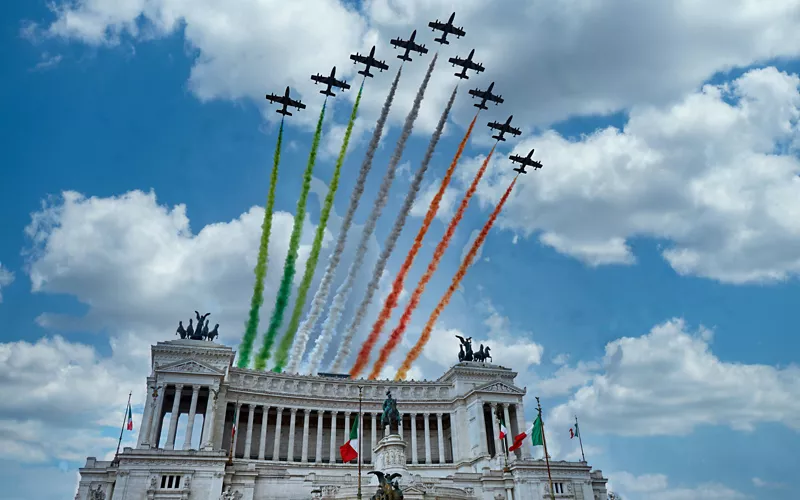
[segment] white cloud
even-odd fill
[[[507,104],[491,110],[494,118],[505,115],[513,104],[515,117],[523,124],[548,124],[574,114],[609,113],[645,102],[667,102],[700,85],[718,71],[800,53],[800,35],[795,28],[800,20],[800,9],[795,2],[730,3],[717,0],[677,3],[665,0],[642,3],[629,0],[616,0],[599,3],[538,3],[533,5],[521,0],[496,5],[476,0],[460,1],[456,23],[464,26],[468,36],[447,46],[436,46],[429,31],[422,28],[420,41],[442,52],[443,59],[476,48],[475,59],[486,64],[487,72],[470,80],[481,87],[494,79]],[[375,117],[398,62],[387,42],[391,37],[402,36],[436,18],[445,18],[452,10],[452,2],[443,0],[366,1],[358,13],[333,0],[311,0],[296,2],[231,0],[227,2],[166,0],[97,0],[77,2],[59,1],[54,22],[44,29],[51,35],[81,40],[92,45],[117,43],[123,33],[141,39],[165,36],[181,28],[197,55],[190,77],[190,87],[199,98],[251,99],[263,106],[263,91],[292,85],[310,102],[317,97],[308,75],[328,70],[334,63],[347,78],[355,74],[347,54],[378,44],[377,56],[388,61],[390,69],[369,82],[364,97],[364,117]],[[431,132],[455,82],[450,65],[442,61],[423,104],[418,131]],[[405,66],[393,120],[396,124],[407,113],[427,59],[423,57]],[[460,98],[453,114],[462,125],[473,116],[472,100]],[[313,113],[299,113],[296,122],[313,123]],[[340,102],[356,99],[352,90]],[[30,27],[24,29],[29,38],[36,39]],[[508,47],[527,47],[523,52]]]
[[[567,426],[576,413],[586,425],[604,433],[632,436],[684,435],[703,425],[724,425],[740,431],[752,431],[758,423],[780,423],[794,429],[800,429],[800,369],[796,366],[781,367],[725,362],[716,357],[711,351],[702,327],[697,333],[689,331],[683,321],[675,319],[656,326],[647,334],[637,338],[625,337],[609,343],[602,361],[603,368],[575,393],[569,401],[553,409],[551,420]]]
[[[429,207],[441,185],[441,179],[433,179],[422,191],[412,207],[410,214],[416,217],[424,217],[427,212]],[[443,193],[436,215],[437,218],[448,223],[454,214],[456,199],[459,193],[458,189],[448,186]]]
[[[42,52],[40,60],[32,69],[32,71],[39,71],[55,67],[62,61],[63,57],[61,54],[52,55],[47,52]]]
[[[523,141],[514,151],[523,153],[534,147],[546,167],[521,179],[497,223],[526,235],[537,233],[541,242],[592,265],[635,262],[627,241],[642,236],[668,241],[662,255],[678,273],[696,275],[731,283],[775,281],[800,272],[800,161],[796,156],[775,152],[779,145],[799,138],[800,98],[799,77],[768,68],[750,71],[728,85],[705,87],[671,106],[634,108],[623,131],[609,127],[572,142],[551,131]],[[484,204],[498,201],[512,175],[505,160],[497,158],[477,193]],[[475,158],[458,170],[463,185],[468,183],[479,164]]]
[[[753,477],[752,480],[753,485],[760,488],[783,489],[787,488],[789,485],[785,483],[781,482],[776,482],[766,481],[758,477]]]
[[[14,273],[9,270],[0,262],[0,302],[1,304],[3,299],[2,294],[2,288],[10,285],[14,281],[15,277]]]
[[[693,487],[669,487],[667,475],[659,474],[648,474],[636,475],[623,471],[609,474],[609,485],[613,487],[614,491],[621,494],[623,499],[652,500],[735,500],[748,498],[747,496],[722,484],[714,483],[708,483]]]
[[[593,372],[600,368],[599,363],[579,361],[575,367],[565,366],[566,361],[564,358],[562,364],[551,378],[539,380],[536,384],[537,389],[540,394],[544,396],[554,396],[568,394],[576,387],[581,387],[591,380],[593,376]]]

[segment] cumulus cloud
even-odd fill
[[[636,236],[665,240],[663,257],[680,274],[702,276],[730,283],[762,282],[786,279],[800,270],[800,159],[780,148],[799,137],[800,97],[798,76],[785,74],[772,67],[750,71],[729,84],[705,87],[670,106],[634,108],[624,129],[606,128],[572,141],[550,131],[522,141],[514,151],[521,154],[534,146],[545,169],[528,175],[513,193],[497,224],[528,236],[536,233],[541,242],[591,265],[632,263],[636,260],[627,242]],[[507,186],[513,173],[499,154],[477,194],[484,204],[496,203]],[[459,168],[462,185],[467,183],[478,166],[476,158]]]
[[[119,196],[100,198],[68,192],[43,204],[26,229],[30,243],[25,252],[33,292],[70,295],[87,306],[83,317],[43,313],[37,321],[49,330],[97,332],[97,346],[73,342],[59,335],[45,337],[33,342],[20,341],[0,343],[0,398],[5,402],[0,411],[0,457],[24,462],[81,461],[88,455],[102,457],[113,451],[117,440],[104,434],[108,427],[119,429],[128,390],[133,391],[134,410],[141,408],[144,398],[144,381],[149,371],[150,346],[157,341],[173,339],[178,319],[187,320],[196,308],[211,312],[211,323],[220,323],[220,342],[234,347],[238,346],[249,302],[264,209],[256,206],[232,221],[210,224],[193,233],[183,205],[170,207],[159,204],[154,193],[132,191]],[[274,213],[263,317],[269,314],[283,266],[293,219],[289,213]],[[304,268],[315,227],[307,220],[303,232],[298,267]],[[328,188],[316,178],[312,183],[312,194],[322,198]],[[372,265],[377,255],[377,242],[372,241],[365,265]],[[331,231],[337,231],[341,218],[334,212],[329,222]],[[134,429],[140,429],[141,414],[134,411]],[[333,237],[325,235],[323,252],[327,251]],[[110,352],[102,355],[106,341]]]
[[[590,426],[604,433],[631,436],[685,435],[702,425],[723,425],[739,431],[752,431],[758,423],[779,423],[796,430],[800,428],[800,368],[794,365],[786,367],[725,362],[712,353],[704,327],[692,332],[682,320],[673,319],[655,327],[648,333],[639,337],[625,337],[610,342],[606,347],[601,369],[565,403],[553,408],[551,420],[568,424],[576,413]]]
[[[693,487],[669,487],[667,475],[661,474],[643,474],[637,476],[628,472],[621,471],[609,474],[609,483],[617,493],[620,493],[623,499],[630,498],[645,500],[694,500],[698,499],[711,500],[735,500],[749,498],[744,494],[722,484],[714,483],[708,483]]]
[[[9,270],[0,262],[0,302],[1,304],[3,299],[2,294],[2,288],[10,285],[14,281],[15,277],[14,273]]]
[[[474,46],[476,60],[485,64],[488,71],[473,80],[480,86],[497,79],[497,88],[522,124],[548,124],[574,114],[612,113],[645,102],[667,102],[691,90],[719,71],[800,53],[800,7],[792,2],[733,3],[716,0],[677,3],[666,0],[643,3],[627,0],[583,4],[516,0],[497,5],[477,0],[460,1],[456,23],[464,26],[468,36],[447,46],[436,46],[443,57],[462,56]],[[28,37],[39,39],[42,33],[97,45],[118,43],[124,35],[143,40],[166,36],[180,29],[197,54],[190,78],[190,88],[200,99],[249,99],[261,104],[265,90],[290,85],[310,99],[315,93],[308,76],[336,64],[348,78],[354,74],[347,54],[378,44],[377,56],[388,61],[391,69],[369,82],[362,116],[375,117],[397,63],[387,43],[390,37],[407,36],[412,29],[425,27],[429,21],[449,15],[453,3],[445,0],[367,1],[356,12],[349,3],[327,0],[296,2],[234,0],[229,2],[164,0],[99,0],[76,2],[60,0],[54,9],[55,17],[36,31],[27,25]],[[430,134],[455,82],[448,64],[434,74],[415,131]],[[398,123],[407,112],[425,68],[416,62],[406,65],[393,121]],[[469,120],[474,111],[469,100],[459,99],[454,115],[461,124]],[[298,119],[313,127],[313,113],[300,113]],[[430,32],[422,29],[420,41],[432,45]],[[508,112],[501,106],[491,111],[498,117]],[[349,91],[341,102],[356,98]],[[526,51],[513,51],[508,47],[526,47]],[[502,81],[497,75],[516,75]]]

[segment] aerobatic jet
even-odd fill
[[[482,99],[480,103],[472,105],[478,108],[485,110],[489,108],[485,105],[487,101],[493,101],[497,105],[504,102],[503,98],[499,95],[492,94],[492,90],[495,82],[492,82],[487,89],[483,91],[479,89],[475,89],[469,90],[469,94],[473,95],[473,98],[477,97]]]
[[[452,24],[455,16],[455,12],[453,12],[446,23],[442,23],[437,20],[433,22],[429,22],[428,26],[432,28],[432,32],[437,30],[443,32],[440,38],[433,39],[441,44],[449,44],[450,42],[446,40],[447,34],[452,34],[459,38],[465,35],[465,31],[460,27],[456,27]]]
[[[412,61],[408,54],[412,51],[418,52],[420,54],[424,54],[428,52],[428,49],[423,45],[415,43],[416,30],[414,30],[407,41],[400,38],[392,39],[390,42],[393,46],[405,49],[405,53],[401,55],[397,55],[397,58],[406,61]]]
[[[513,169],[513,170],[525,175],[526,173],[525,167],[532,167],[535,169],[541,169],[542,165],[541,163],[532,159],[532,154],[534,153],[534,149],[531,149],[527,156],[524,157],[519,155],[510,155],[509,158],[512,162],[521,164],[520,166]]]
[[[292,113],[287,110],[289,106],[299,109],[304,109],[307,107],[299,100],[294,100],[290,98],[290,87],[287,85],[284,96],[280,96],[275,94],[268,94],[264,97],[271,102],[274,103],[276,102],[282,104],[282,109],[275,110],[276,112],[287,116],[292,116]]]
[[[472,69],[479,73],[484,71],[485,68],[479,63],[472,61],[475,49],[472,49],[467,58],[463,59],[456,57],[450,58],[449,61],[454,67],[457,65],[462,67],[462,71],[454,75],[462,79],[467,79],[469,78],[466,73],[468,69]]]
[[[511,115],[506,121],[505,123],[501,124],[497,122],[489,122],[488,125],[490,128],[495,129],[501,131],[497,134],[499,135],[491,136],[499,141],[505,141],[504,134],[506,133],[510,133],[515,136],[521,135],[521,131],[509,125],[514,115]]]
[[[350,88],[350,85],[343,80],[338,80],[335,78],[336,68],[334,65],[329,76],[323,76],[319,74],[313,75],[311,77],[315,84],[322,83],[327,85],[326,90],[320,90],[320,93],[329,96],[335,97],[337,95],[331,91],[333,86],[346,90]]]
[[[350,55],[350,59],[354,61],[354,64],[360,63],[365,65],[365,69],[357,73],[368,77],[372,77],[375,76],[368,71],[372,67],[378,68],[381,72],[386,69],[388,69],[388,65],[385,64],[385,61],[380,61],[374,58],[375,46],[373,46],[368,56],[363,56],[358,53]]]

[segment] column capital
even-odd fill
[[[244,403],[242,402],[236,402],[236,408],[239,409],[243,406]]]
[[[441,412],[437,412],[436,415],[438,419],[441,419],[443,417],[443,413]]]
[[[284,408],[285,407],[276,407],[276,411],[280,414],[283,412]]]
[[[509,403],[505,403],[499,403],[504,409],[509,408],[510,408],[511,404]]]
[[[176,389],[176,390],[181,391],[183,389],[184,385],[185,384],[174,384]]]
[[[272,407],[270,405],[266,404],[261,404],[263,405],[260,405],[265,413],[269,411]]]
[[[494,409],[496,409],[498,404],[499,403],[494,402],[490,402],[490,406]]]
[[[430,412],[424,412],[423,415],[425,418],[429,418],[431,414]]]
[[[344,412],[346,417],[349,418],[351,416],[353,412],[351,411],[347,411],[345,412]]]
[[[199,393],[199,390],[203,387],[200,385],[193,385],[192,387],[193,393]]]
[[[416,418],[417,414],[416,412],[410,412],[409,414],[412,418]]]
[[[290,409],[290,411],[292,415],[296,415],[296,414],[298,410],[298,408],[294,408],[294,407]]]
[[[331,412],[332,416],[337,416],[339,412],[338,410],[332,410]]]

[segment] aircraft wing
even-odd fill
[[[466,64],[469,68],[478,72],[483,72],[485,68],[482,64],[471,61],[465,61]]]
[[[334,78],[333,79],[333,85],[346,90],[350,89],[350,85],[343,80],[338,80]]]
[[[508,126],[507,128],[506,126],[506,131],[514,135],[521,135],[521,130],[514,127]]]
[[[504,124],[499,123],[495,121],[496,122],[490,122],[489,121],[488,126],[493,129],[501,130],[504,128]]]
[[[436,30],[445,31],[448,25],[445,23],[440,22],[437,20],[438,21],[429,22],[428,26]]]
[[[409,46],[411,45],[410,41],[408,41],[397,38],[398,39],[393,39],[389,42],[394,46],[397,47],[401,47],[406,49],[413,48]]]
[[[502,97],[498,95],[498,96],[492,95],[494,94],[489,94],[486,98],[491,101],[498,103],[503,103],[504,101]]]
[[[455,65],[464,66],[465,66],[465,60],[457,56],[449,59],[449,62]]]
[[[465,35],[465,33],[463,29],[452,26],[451,25],[449,33],[450,31],[450,33],[460,37]]]
[[[355,54],[350,55],[350,59],[356,62],[364,64],[369,64],[368,59],[368,58],[357,53]]]
[[[304,109],[307,107],[302,102],[298,100],[294,100],[288,97],[288,101],[287,105],[295,107],[299,109]]]
[[[388,65],[386,65],[384,61],[380,61],[373,58],[371,64],[372,66],[381,69],[386,70],[388,69]]]
[[[487,96],[487,92],[479,90],[480,89],[472,89],[468,91],[469,94],[482,99],[489,99],[489,96]]]
[[[330,83],[329,82],[329,78],[318,74],[311,76],[311,79],[316,82],[326,84]]]
[[[524,164],[526,159],[526,158],[519,155],[512,155],[508,158],[513,162]]]
[[[284,96],[280,96],[273,94],[269,94],[264,97],[271,102],[282,102]]]

